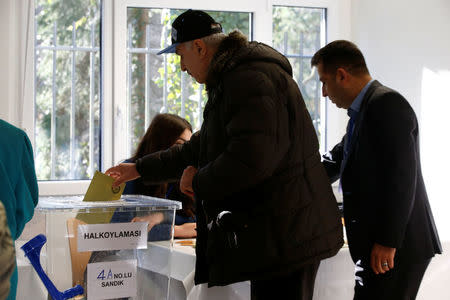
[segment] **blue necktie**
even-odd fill
[[[346,134],[346,138],[344,142],[344,153],[340,171],[341,173],[341,179],[339,184],[339,188],[341,192],[342,190],[342,173],[346,164],[349,151],[350,150],[351,140],[353,133],[354,125],[358,112],[350,108],[349,108],[347,113],[350,117],[349,121],[347,125]]]
[[[358,112],[350,108],[348,110],[348,114],[350,118],[347,126],[346,137],[347,135],[346,140],[344,146],[344,158],[343,160],[345,161],[348,155],[350,149],[351,141],[353,133],[354,125],[356,117]]]

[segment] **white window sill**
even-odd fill
[[[65,195],[80,195],[85,194],[87,190],[91,180],[75,180],[73,181],[38,181],[39,191],[39,196]]]

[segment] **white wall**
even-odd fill
[[[406,97],[416,112],[420,123],[422,168],[431,204],[440,235],[442,240],[450,240],[450,194],[446,187],[449,183],[450,177],[446,171],[450,169],[450,159],[447,153],[450,146],[448,114],[450,110],[450,95],[448,91],[450,84],[450,0],[430,0],[426,1],[412,0],[352,0],[351,17],[352,21],[351,38],[361,49],[365,55],[371,75],[384,84],[399,91]]]

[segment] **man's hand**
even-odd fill
[[[135,163],[122,163],[118,165],[109,169],[104,173],[114,178],[113,187],[119,186],[121,184],[135,179],[140,177],[140,174],[137,172]]]
[[[371,254],[371,267],[376,274],[382,274],[394,268],[394,258],[396,250],[395,248],[386,247],[379,244],[375,243],[372,249]]]
[[[180,190],[185,194],[193,198],[194,194],[192,183],[194,177],[197,172],[196,168],[192,166],[188,166],[183,172],[180,182]]]

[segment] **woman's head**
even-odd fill
[[[176,144],[182,144],[188,140],[189,140],[192,134],[192,125],[186,120],[176,115],[164,113],[156,115],[153,119],[145,134],[141,140],[132,159],[134,160],[154,152],[167,149]]]

